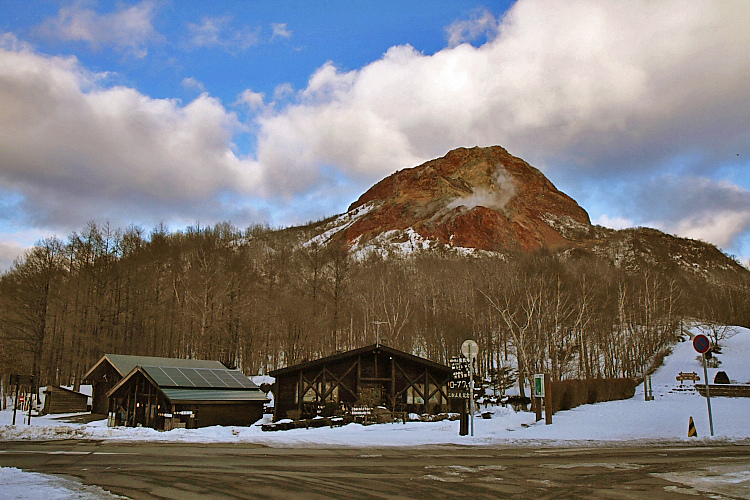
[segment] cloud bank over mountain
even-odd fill
[[[750,253],[750,106],[745,75],[750,74],[748,3],[703,1],[624,2],[521,0],[501,16],[482,9],[446,27],[446,48],[428,55],[408,45],[394,45],[378,59],[357,69],[341,68],[330,62],[319,67],[300,90],[279,81],[285,91],[268,97],[249,88],[227,103],[205,91],[191,101],[147,96],[115,74],[85,67],[76,57],[46,55],[12,33],[0,35],[0,183],[6,209],[28,225],[62,234],[81,227],[90,219],[108,218],[115,225],[164,221],[174,225],[225,220],[241,225],[261,221],[286,225],[343,211],[353,198],[389,173],[435,158],[456,147],[499,144],[538,167],[601,222],[630,220]],[[64,12],[42,25],[50,36],[74,38],[99,49],[111,47],[129,57],[146,57],[151,46],[165,42],[154,26],[160,10],[144,2],[106,16],[83,10]],[[128,47],[116,33],[102,30],[126,15],[135,43]],[[274,25],[274,37],[289,41],[296,30],[280,22]],[[199,79],[186,80],[185,87],[201,90]],[[207,18],[186,31],[209,27]]]

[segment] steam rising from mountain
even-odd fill
[[[467,210],[480,206],[502,212],[507,204],[516,194],[515,184],[502,164],[496,165],[496,171],[489,188],[483,187],[474,187],[472,193],[468,196],[458,198],[449,203],[446,207],[447,210],[451,210],[461,207]]]

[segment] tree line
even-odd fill
[[[354,260],[340,244],[300,244],[313,234],[314,225],[278,231],[259,225],[240,230],[226,223],[174,232],[158,227],[148,234],[134,225],[123,231],[92,223],[63,241],[54,237],[40,242],[0,277],[0,377],[12,373],[34,373],[41,384],[77,385],[86,371],[105,353],[214,359],[250,375],[377,342],[445,363],[468,337],[480,343],[480,371],[488,373],[514,365],[524,381],[533,373],[550,372],[553,379],[638,376],[680,335],[684,319],[741,324],[749,305],[747,285],[712,283],[646,266],[634,272],[622,270],[590,254],[565,255],[543,251],[530,254],[465,256],[438,250],[401,257],[383,252]]]

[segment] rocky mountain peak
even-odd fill
[[[347,215],[350,219],[338,236],[351,245],[362,246],[373,240],[386,238],[396,243],[411,241],[423,245],[427,242],[453,247],[461,247],[491,251],[531,251],[542,247],[563,248],[575,245],[573,235],[591,226],[588,214],[572,199],[560,191],[537,169],[498,146],[483,148],[461,148],[451,151],[443,157],[395,173],[376,184],[350,206]]]

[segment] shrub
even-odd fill
[[[591,404],[599,402],[631,398],[635,391],[636,381],[630,378],[613,378],[607,379],[597,378],[595,379],[571,379],[552,382],[550,388],[551,396],[548,402],[553,413],[574,408],[583,404]]]

